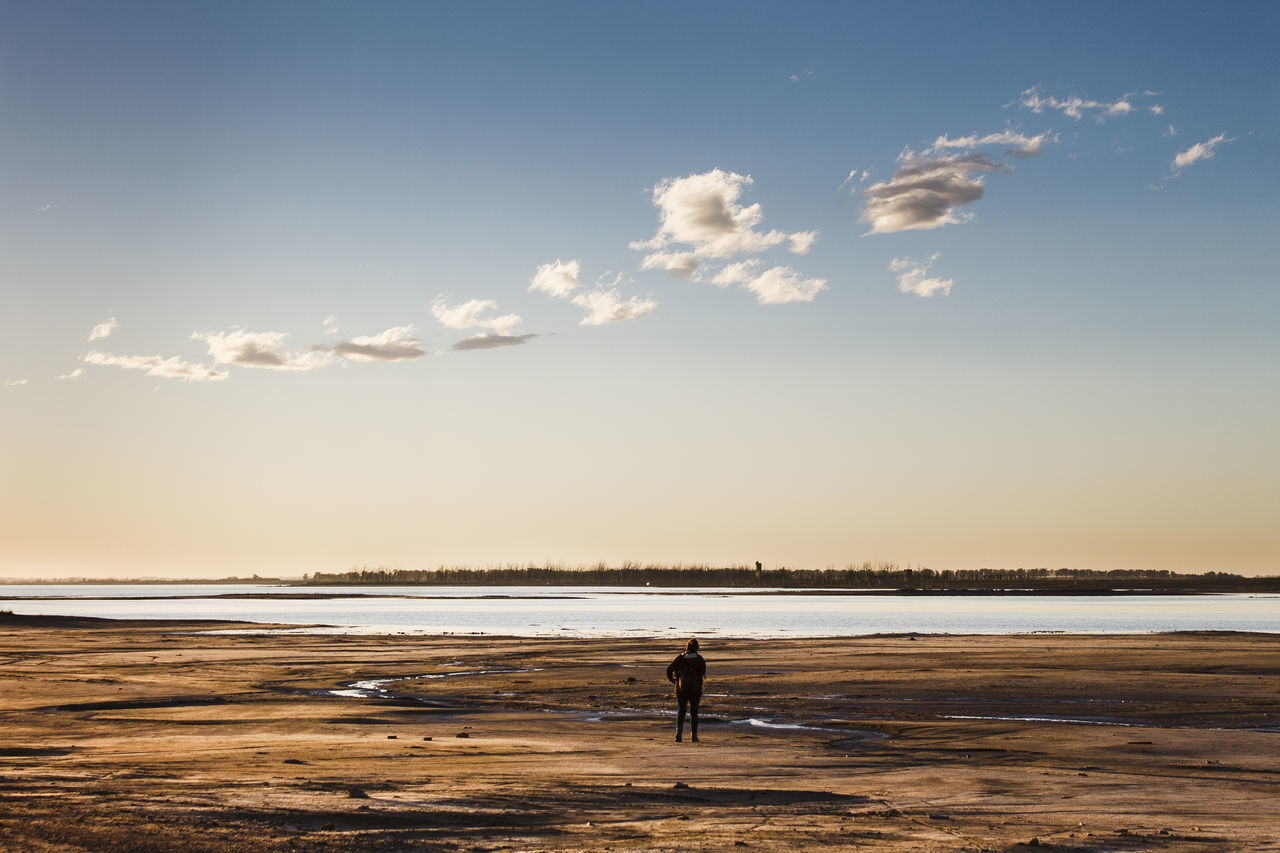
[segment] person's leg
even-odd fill
[[[699,720],[698,713],[700,697],[692,697],[689,701],[690,709],[691,739],[694,743],[698,741],[698,722]]]
[[[682,741],[682,736],[687,709],[688,703],[687,697],[677,695],[678,705],[678,713],[676,742]]]

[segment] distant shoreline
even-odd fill
[[[385,586],[408,587],[584,587],[640,589],[663,594],[699,593],[710,589],[741,594],[922,595],[1126,595],[1244,593],[1280,593],[1280,576],[1249,577],[1221,572],[1182,574],[1159,570],[1017,569],[942,570],[899,568],[891,564],[866,565],[844,569],[808,569],[689,566],[556,567],[446,568],[431,570],[359,569],[338,573],[319,572],[299,578],[262,577],[179,580],[125,579],[0,580],[0,588],[13,585],[226,585],[253,584],[300,588],[323,586],[367,589]]]
[[[1155,595],[1180,596],[1259,593],[1280,595],[1280,582],[1272,589],[1122,589],[1100,588],[1070,589],[851,589],[825,588],[767,589],[715,589],[713,594],[728,596],[806,596],[888,597],[895,596],[928,597],[1020,597],[1146,596]],[[55,595],[21,596],[0,594],[0,601],[70,600],[152,601],[217,599],[224,600],[327,600],[370,598],[369,593],[305,592],[254,592],[249,593],[183,594],[152,596],[79,596]],[[474,595],[435,595],[398,592],[375,596],[382,598],[414,600],[480,600],[573,599],[583,597],[571,594],[559,595],[480,594]],[[701,588],[620,588],[616,594],[627,595],[695,596],[708,594],[708,590]],[[358,588],[376,590],[379,585],[365,585]],[[145,586],[147,582],[136,582],[130,585]],[[425,591],[433,586],[423,585]]]

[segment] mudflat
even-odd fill
[[[1280,850],[1280,636],[1218,633],[1123,636],[885,636],[779,641],[703,639],[708,671],[699,744],[674,742],[674,704],[663,671],[682,644],[656,639],[590,640],[203,632],[238,626],[7,617],[0,626],[0,849],[29,851],[698,850]]]

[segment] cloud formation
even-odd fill
[[[759,259],[749,259],[742,261],[727,264],[721,268],[711,280],[712,284],[721,287],[726,287],[733,284],[741,284],[751,280],[755,277],[759,263]]]
[[[420,342],[414,335],[415,327],[411,324],[391,328],[377,335],[355,337],[331,346],[330,351],[348,360],[365,363],[406,361],[423,357],[427,354]]]
[[[1090,114],[1099,124],[1107,118],[1127,115],[1135,110],[1134,101],[1140,93],[1129,93],[1121,96],[1113,101],[1100,101],[1072,96],[1062,99],[1049,95],[1042,94],[1042,87],[1036,86],[1023,91],[1020,96],[1020,104],[1034,113],[1042,113],[1048,110],[1057,110],[1071,118],[1079,120]],[[1165,109],[1159,105],[1152,105],[1146,108],[1154,115],[1162,115]],[[1146,91],[1140,95],[1147,96],[1158,94],[1154,92]]]
[[[661,180],[652,190],[652,200],[659,213],[659,230],[650,240],[630,242],[630,249],[649,252],[641,262],[640,269],[661,269],[678,278],[706,281],[721,287],[736,283],[755,294],[760,305],[811,301],[826,285],[826,279],[807,278],[787,266],[774,266],[761,272],[758,259],[749,258],[707,268],[707,260],[726,261],[785,245],[793,255],[808,255],[819,234],[814,230],[787,232],[776,229],[765,231],[758,228],[764,219],[761,204],[744,205],[739,202],[746,188],[754,182],[751,176],[716,169],[703,173]],[[604,306],[622,307],[601,294],[592,306],[583,324],[594,324],[611,315],[603,312]],[[638,309],[652,310],[651,303],[631,299],[629,316],[641,316]],[[846,183],[858,174],[854,169]]]
[[[25,379],[11,380],[5,381],[4,384],[5,387],[20,387],[28,384],[28,380],[24,378]]]
[[[935,252],[926,262],[908,258],[894,258],[887,269],[898,274],[898,290],[903,293],[912,293],[921,297],[930,297],[939,292],[948,295],[953,284],[953,279],[942,279],[927,276],[931,267],[940,254]]]
[[[1170,177],[1177,177],[1184,169],[1197,162],[1214,158],[1217,146],[1231,143],[1236,140],[1227,138],[1224,134],[1220,134],[1204,142],[1197,143],[1176,155],[1170,166]]]
[[[790,251],[794,254],[802,255],[808,254],[818,235],[817,231],[805,231],[792,233],[788,238],[790,245]]]
[[[496,302],[489,299],[475,299],[450,307],[442,298],[438,297],[431,305],[431,310],[437,321],[448,328],[463,329],[480,325],[479,315],[485,311],[496,309]]]
[[[288,332],[252,332],[239,327],[224,332],[202,331],[192,332],[191,338],[205,343],[215,368],[187,362],[178,357],[146,356],[121,356],[92,350],[81,358],[90,365],[119,367],[146,371],[147,375],[191,381],[221,381],[229,376],[229,371],[217,370],[216,365],[298,372],[320,369],[338,363],[342,359],[359,362],[391,362],[421,358],[427,354],[414,334],[414,326],[408,325],[389,329],[377,335],[356,337],[331,345],[316,345],[301,353],[286,353],[284,348]],[[71,380],[79,379],[84,372],[78,369],[57,378]]]
[[[528,290],[540,290],[558,298],[565,299],[587,312],[578,325],[598,326],[646,316],[656,309],[659,303],[651,298],[623,297],[620,288],[625,276],[619,273],[606,283],[604,276],[592,288],[576,294],[572,292],[581,286],[581,264],[576,260],[565,262],[558,260],[553,264],[540,265]],[[654,262],[643,268],[651,268],[659,264]],[[696,259],[691,269],[696,269]]]
[[[687,245],[697,258],[727,259],[739,254],[754,254],[791,240],[794,252],[804,253],[816,235],[811,232],[787,233],[776,229],[764,232],[755,229],[764,220],[760,203],[744,206],[738,203],[744,189],[754,181],[751,177],[715,168],[709,172],[659,181],[652,191],[652,202],[659,211],[659,229],[650,240],[630,242],[629,247],[637,251],[658,251],[672,245]],[[659,265],[655,260],[648,268]]]
[[[76,368],[68,373],[59,375],[56,377],[60,380],[77,380],[83,377],[84,373],[83,368]]]
[[[756,294],[759,304],[781,304],[797,302],[811,302],[819,292],[826,289],[826,279],[806,278],[788,266],[774,266],[753,279],[743,283],[743,287]]]
[[[323,348],[315,348],[305,353],[289,355],[281,352],[289,333],[279,332],[249,332],[239,326],[226,332],[198,331],[192,333],[191,338],[205,343],[215,364],[264,369],[291,371],[308,371],[326,366],[333,360]]]
[[[687,279],[692,278],[699,266],[698,257],[692,252],[655,252],[647,255],[642,261],[640,266],[641,270],[658,269],[666,271],[673,277]]]
[[[450,349],[461,351],[489,349],[521,345],[538,336],[537,334],[531,333],[519,335],[503,335],[488,333],[481,333],[457,342]]]
[[[95,351],[90,351],[81,358],[87,364],[102,366],[115,366],[127,369],[142,370],[149,376],[175,379],[183,381],[221,381],[226,379],[230,373],[201,365],[187,362],[178,357],[146,356],[121,356]]]
[[[788,266],[774,266],[762,272],[757,271],[761,263],[755,258],[730,264],[722,268],[712,280],[713,284],[720,286],[739,285],[755,294],[759,304],[781,304],[813,301],[817,294],[826,289],[827,280],[817,278],[806,278]]]
[[[436,297],[431,306],[432,315],[445,327],[455,329],[464,329],[476,327],[484,328],[493,333],[504,336],[509,335],[523,321],[519,315],[513,314],[485,317],[480,315],[487,311],[496,310],[498,304],[492,299],[475,299],[450,307],[442,297]]]
[[[945,155],[949,150],[958,149],[969,151],[979,147],[990,145],[1006,145],[1006,153],[1019,157],[1032,157],[1040,154],[1046,144],[1058,141],[1058,135],[1050,130],[1034,136],[1028,136],[1020,132],[1007,130],[982,136],[974,134],[953,139],[946,135],[939,136],[930,148],[924,152],[928,155]]]
[[[116,316],[110,316],[107,319],[93,327],[87,338],[89,342],[109,337],[119,326]]]
[[[539,291],[556,298],[568,298],[576,288],[580,286],[580,262],[576,260],[564,262],[557,259],[556,262],[540,265],[531,280],[528,288],[530,292]]]
[[[984,190],[982,174],[1011,171],[1007,166],[976,153],[941,158],[919,157],[905,151],[906,159],[889,180],[873,184],[861,192],[866,200],[864,212],[860,220],[872,224],[867,234],[890,233],[907,230],[924,230],[970,221],[972,213],[958,212],[954,209],[982,198]]]
[[[849,173],[845,180],[839,185],[838,190],[842,191],[852,183],[865,183],[870,177],[871,173],[869,169],[862,169],[854,168]]]
[[[643,299],[633,296],[624,300],[617,288],[599,288],[575,295],[570,301],[584,310],[586,314],[578,324],[588,326],[598,326],[631,319],[637,319],[651,313],[658,305],[657,301],[652,299]]]

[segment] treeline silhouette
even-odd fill
[[[1250,577],[1213,571],[1200,574],[1184,574],[1161,570],[1015,569],[936,570],[928,568],[902,568],[894,564],[868,564],[840,569],[817,569],[649,565],[627,564],[617,567],[512,566],[492,568],[446,567],[429,570],[363,568],[337,573],[317,572],[294,584],[309,586],[354,585],[543,586],[605,586],[695,588],[847,589],[926,592],[973,591],[1102,592],[1127,590],[1165,592],[1280,592],[1280,577]]]

